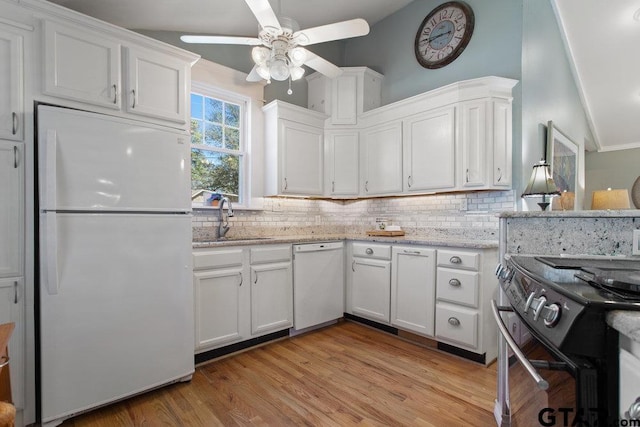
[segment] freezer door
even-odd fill
[[[41,382],[42,420],[48,422],[153,388],[191,374],[194,368],[194,338],[191,254],[191,219],[189,215],[172,215],[152,214],[140,215],[108,214],[41,214],[40,305]],[[46,245],[51,239],[55,245]]]
[[[141,123],[129,120],[91,113],[46,106],[38,106],[39,193],[41,210],[124,211],[191,211],[190,188],[190,136],[185,132]]]

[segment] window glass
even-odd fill
[[[243,114],[244,104],[205,94],[191,93],[191,137],[192,151],[191,164],[192,186],[192,202],[194,207],[209,206],[215,206],[217,197],[225,196],[235,203],[243,203],[242,197],[244,193],[243,182],[243,159],[246,154],[243,142]]]

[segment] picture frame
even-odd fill
[[[550,120],[547,124],[546,160],[550,167],[551,173],[557,188],[562,193],[560,197],[555,197],[552,199],[551,210],[577,210],[576,192],[578,191],[579,157],[578,153],[579,149],[578,145],[573,141]]]

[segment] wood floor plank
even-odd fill
[[[306,334],[279,341],[199,366],[190,382],[175,384],[101,408],[66,421],[62,427],[182,426],[434,426],[495,425],[492,412],[496,377],[495,364],[488,367],[406,341],[354,322],[341,322],[336,325]]]

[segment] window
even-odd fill
[[[246,126],[246,101],[241,97],[223,93],[210,88],[193,86],[191,96],[191,147],[192,203],[194,207],[203,207],[215,205],[215,195],[219,194],[227,197],[235,204],[244,205],[246,192],[245,186],[246,154],[245,132]]]

